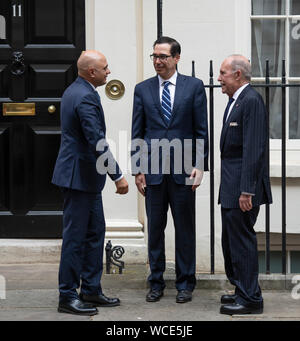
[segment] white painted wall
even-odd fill
[[[124,98],[116,101],[106,98],[104,86],[99,90],[106,116],[107,130],[107,137],[119,143],[119,132],[122,131],[130,142],[131,119],[134,87],[136,83],[155,74],[149,56],[152,52],[152,46],[157,37],[156,0],[87,0],[87,48],[94,48],[106,54],[111,72],[109,79],[120,79],[126,87]],[[224,58],[233,53],[242,53],[250,59],[251,34],[250,23],[251,0],[163,0],[163,34],[173,37],[179,41],[182,47],[181,59],[178,67],[179,72],[190,75],[192,59],[196,61],[196,76],[200,78],[207,84],[209,80],[209,60],[214,60],[214,82],[217,83],[219,67]],[[110,221],[117,221],[119,227],[138,220],[146,225],[143,202],[136,190],[133,176],[125,175],[131,188],[127,196],[116,196],[114,185],[108,178],[103,194],[106,219]],[[197,191],[197,270],[206,272],[210,271],[210,228],[209,173],[206,173],[203,183]],[[219,139],[223,114],[227,99],[217,88],[215,94],[215,198],[217,202],[220,177],[219,146]],[[287,196],[288,201],[287,232],[300,232],[300,224],[297,218],[298,196],[300,185],[299,178],[288,179]],[[281,198],[280,179],[274,177],[272,184],[274,203],[271,207],[271,232],[281,232]],[[215,233],[216,237],[215,250],[215,271],[223,271],[223,259],[220,240],[221,234],[220,207],[215,203]],[[168,261],[174,262],[174,228],[170,214],[166,231],[166,252]],[[256,226],[256,231],[264,231],[264,207],[262,207]],[[120,155],[118,149],[116,154],[117,160],[126,152],[122,149]],[[148,235],[145,230],[145,244]],[[122,244],[126,246],[126,237]]]
[[[128,146],[130,142],[130,136],[133,94],[133,90],[137,80],[137,57],[136,14],[135,1],[113,0],[108,1],[102,0],[96,0],[94,7],[94,48],[104,53],[107,58],[111,72],[107,81],[115,79],[122,81],[125,86],[125,95],[119,100],[111,100],[105,94],[105,85],[98,90],[100,94],[106,118],[107,134],[107,139],[111,140],[110,144],[113,151],[113,142],[115,142],[116,152],[114,153],[118,161],[122,158],[126,161],[129,159],[123,157],[124,153],[128,153]],[[115,195],[115,184],[108,178],[103,194],[105,212],[107,219],[122,219],[129,220],[137,218],[137,198],[132,175],[124,174],[130,186],[130,192],[125,196]],[[127,163],[122,168],[126,174],[127,169]]]
[[[214,82],[217,83],[219,67],[222,61],[229,55],[233,53],[241,53],[249,56],[250,49],[246,39],[240,39],[241,33],[250,31],[250,21],[240,20],[242,13],[250,13],[248,0],[235,1],[209,0],[198,1],[190,0],[163,0],[163,34],[173,37],[180,42],[182,49],[181,58],[178,68],[179,72],[191,75],[192,61],[195,60],[196,77],[201,78],[205,84],[209,84],[209,62],[213,59],[214,71]],[[209,271],[210,267],[210,175],[206,172],[203,184],[197,189],[196,204],[197,253],[197,271]],[[215,271],[223,271],[223,260],[220,237],[221,233],[220,206],[217,205],[218,189],[220,178],[219,145],[219,139],[223,114],[227,99],[218,88],[215,93],[215,146],[214,150],[215,156],[215,237]],[[169,259],[174,259],[174,236],[172,223],[170,218],[167,229],[168,236],[167,253]]]

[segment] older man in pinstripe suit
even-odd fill
[[[221,180],[219,196],[219,201],[221,205],[222,219],[222,244],[226,274],[231,283],[235,286],[235,295],[222,295],[220,313],[229,315],[259,313],[263,313],[263,300],[258,280],[258,265],[257,242],[254,227],[259,211],[260,205],[272,202],[270,183],[266,162],[267,122],[266,109],[262,98],[249,84],[251,77],[251,67],[249,61],[242,55],[230,55],[221,65],[219,79],[223,93],[228,94],[229,100],[224,115],[220,142],[221,160]]]

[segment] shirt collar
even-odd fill
[[[248,83],[245,84],[238,89],[237,89],[232,98],[236,101],[239,96],[244,89],[250,84]]]
[[[92,89],[96,91],[96,87],[91,83],[81,76],[79,75],[77,76],[89,84],[92,88]]]
[[[167,80],[164,79],[159,75],[158,74],[159,84],[161,87],[163,83],[167,81],[169,81],[171,84],[176,86],[176,84],[178,73],[176,70],[175,73]]]
[[[91,83],[88,81],[87,81],[92,87],[96,92],[96,87]]]

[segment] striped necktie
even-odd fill
[[[162,101],[161,101],[163,113],[165,117],[168,122],[170,121],[172,115],[171,102],[170,92],[168,88],[170,82],[168,81],[163,82],[164,86],[162,94]]]

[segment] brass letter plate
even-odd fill
[[[35,103],[3,103],[3,116],[35,116]]]

